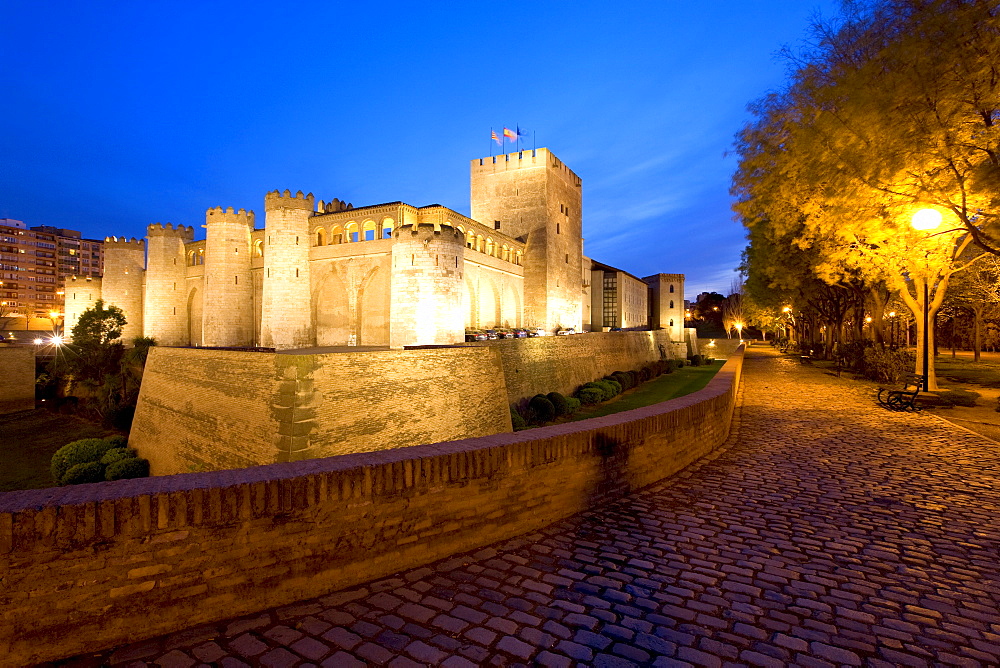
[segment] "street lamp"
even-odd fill
[[[929,280],[925,275],[923,290],[923,343],[922,368],[924,372],[923,392],[929,391]],[[937,228],[943,219],[940,212],[934,209],[921,209],[914,213],[911,220],[911,226],[915,229],[921,231],[929,231]]]

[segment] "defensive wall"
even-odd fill
[[[727,439],[744,358],[739,350],[702,391],[667,402],[601,418],[519,432],[393,450],[221,471],[0,494],[0,578],[4,583],[0,613],[0,653],[10,665],[24,665],[102,649],[331,592],[541,528],[587,508],[607,502],[673,474],[718,447]]]
[[[616,371],[637,369],[654,360],[682,354],[683,344],[671,344],[667,332],[618,332],[500,341],[412,350],[298,355],[293,354],[154,347],[147,361],[129,444],[150,461],[153,476],[218,470],[396,448],[487,435],[511,431],[509,405],[538,394],[554,391],[570,394],[582,384]]]
[[[0,344],[0,410],[0,415],[26,410],[31,410],[35,408],[35,357],[33,348],[25,346],[9,346]]]
[[[387,449],[493,434],[512,430],[498,354],[488,347],[298,355],[294,354],[154,347],[147,361],[129,444],[150,461],[153,476],[225,469]]]
[[[508,402],[512,404],[540,393],[559,392],[570,396],[581,384],[601,378],[617,370],[635,370],[655,360],[686,357],[686,343],[672,343],[667,330],[650,331],[629,331],[577,334],[566,336],[549,336],[521,339],[455,344],[459,346],[491,347],[499,351],[508,398]]]

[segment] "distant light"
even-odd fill
[[[62,345],[63,341],[63,340],[62,336],[57,335],[52,337],[51,336],[50,343],[57,346]]]
[[[920,209],[914,213],[912,217],[911,224],[914,229],[922,231],[928,231],[936,228],[942,223],[942,214],[937,209]]]
[[[787,313],[791,311],[792,310],[791,307],[786,306],[781,310],[785,313]]]
[[[32,342],[36,345],[40,345],[43,343],[43,339],[39,338],[35,338]]]
[[[872,322],[872,318],[873,317],[869,316],[865,318],[865,322],[867,323],[871,323]]]
[[[892,311],[888,313],[889,317],[894,317],[896,316],[896,312],[894,311]]]

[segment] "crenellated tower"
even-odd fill
[[[215,207],[206,211],[206,240],[204,280],[202,346],[248,346],[253,344],[254,293],[251,275],[251,234],[254,228],[254,213],[239,209]]]
[[[155,223],[147,227],[147,242],[148,258],[145,285],[145,299],[143,305],[143,319],[145,335],[155,338],[160,345],[177,346],[200,342],[201,322],[189,323],[188,310],[189,296],[186,289],[185,243],[193,239],[194,231],[192,227]]]
[[[547,149],[541,148],[473,160],[471,164],[471,217],[508,235],[525,241],[524,280],[525,318],[528,324],[553,329],[560,326],[582,328],[581,317],[584,294],[582,275],[582,183],[579,177]]]
[[[134,338],[143,336],[143,286],[145,267],[145,241],[133,238],[106,237],[104,243],[104,269],[102,291],[105,304],[119,307],[123,311],[127,321],[121,337],[122,342],[129,345]]]
[[[261,326],[261,346],[279,349],[299,348],[313,345],[315,341],[311,318],[311,291],[309,265],[310,236],[309,219],[313,215],[314,197],[312,193],[304,195],[300,190],[293,196],[288,189],[282,193],[276,190],[265,195],[264,275],[263,280]]]
[[[462,306],[465,234],[448,224],[408,223],[397,228],[394,232],[390,294],[390,346],[396,348],[408,345],[449,344],[463,340],[464,318]]]

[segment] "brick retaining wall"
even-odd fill
[[[742,366],[742,354],[733,356],[704,390],[673,401],[587,421],[445,443],[231,470],[0,494],[0,656],[14,666],[102,649],[319,595],[531,531],[669,476],[721,445],[727,437]]]
[[[31,410],[35,408],[35,351],[31,347],[0,345],[0,393],[0,415],[26,410]]]

